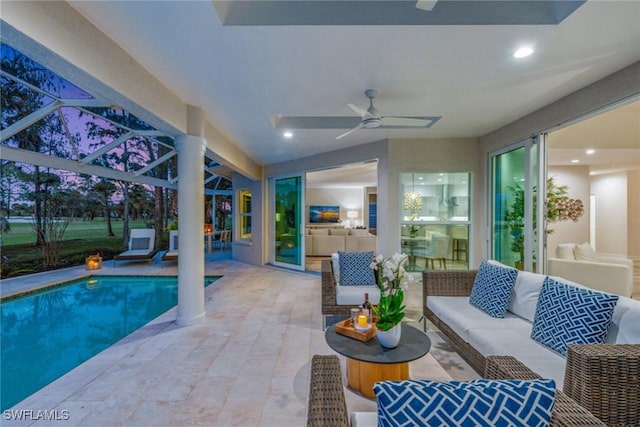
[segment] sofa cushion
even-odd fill
[[[309,229],[309,235],[315,236],[328,235],[329,235],[329,229],[325,228],[321,228],[317,229]]]
[[[373,260],[373,251],[361,252],[345,252],[339,251],[340,279],[340,286],[376,285],[373,271],[370,267]]]
[[[539,294],[543,284],[545,277],[544,275],[523,271],[518,271],[517,278],[514,287],[512,296],[507,309],[511,312],[523,318],[533,322],[537,305]]]
[[[349,235],[352,236],[361,236],[361,237],[370,235],[367,229],[350,229],[349,231]]]
[[[334,278],[336,285],[340,285],[340,272],[339,261],[339,257],[338,253],[332,253],[331,256],[333,275],[334,273]]]
[[[378,407],[378,426],[387,426],[425,425],[430,426],[455,425],[491,426],[502,425],[519,426],[548,425],[550,420],[555,398],[555,383],[551,380],[481,380],[465,382],[454,381],[448,382],[422,381],[388,381],[378,382],[374,386]]]
[[[597,261],[597,256],[593,249],[589,243],[586,242],[581,244],[576,244],[574,250],[574,255],[576,260]]]
[[[439,318],[458,334],[462,338],[466,341],[470,340],[469,331],[474,328],[490,328],[495,330],[510,329],[519,331],[527,340],[531,341],[529,337],[531,329],[531,323],[510,312],[505,313],[505,318],[496,318],[489,316],[483,311],[470,304],[467,297],[450,297],[436,296],[427,298],[427,307]]]
[[[516,281],[518,272],[516,269],[495,263],[491,263],[485,260],[481,264],[476,275],[473,285],[469,302],[493,317],[501,318],[504,317],[507,307],[511,299],[512,291]]]
[[[493,355],[510,355],[519,360],[532,370],[542,377],[555,380],[557,387],[562,390],[566,363],[565,357],[530,338],[531,324],[521,319],[523,323],[526,323],[526,327],[506,328],[501,329],[482,327],[469,329],[467,342],[481,354],[486,357]]]
[[[342,229],[336,228],[331,228],[333,229],[329,229],[329,235],[344,236],[350,235],[349,234],[349,230],[345,228],[340,228]]]
[[[620,296],[614,310],[612,319],[605,342],[615,344],[640,344],[640,301]]]
[[[564,243],[557,245],[555,253],[557,258],[571,260],[575,260],[574,250],[576,245],[573,243]]]
[[[531,338],[557,351],[565,356],[568,344],[591,344],[604,343],[615,306],[618,300],[618,296],[581,288],[559,282],[547,277],[544,282],[539,298],[533,325]]]
[[[375,305],[379,303],[380,292],[378,287],[374,285],[370,286],[344,286],[336,285],[336,303],[339,305],[347,305],[355,307],[361,306],[364,301],[364,294],[368,292],[370,303]]]

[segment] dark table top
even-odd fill
[[[334,326],[327,328],[325,332],[325,338],[328,345],[334,350],[340,354],[359,361],[384,364],[401,363],[407,362],[418,359],[428,353],[430,349],[431,343],[427,335],[420,330],[406,324],[402,324],[402,330],[401,339],[397,347],[393,349],[387,349],[381,346],[375,337],[367,342],[363,342],[337,333]]]

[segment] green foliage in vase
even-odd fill
[[[395,253],[392,257],[385,259],[382,255],[378,255],[370,267],[377,272],[377,284],[380,290],[380,297],[379,304],[373,307],[377,317],[376,326],[378,330],[385,331],[389,330],[401,322],[405,315],[405,305],[403,305],[404,291],[408,289],[410,283],[414,282],[413,276],[405,271],[405,267],[408,257],[406,254]]]

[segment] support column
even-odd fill
[[[177,321],[178,325],[185,326],[201,323],[205,321],[204,296],[204,248],[203,244],[204,218],[204,165],[205,141],[202,137],[189,135],[176,137],[176,145],[178,161],[178,221],[179,237],[178,248],[179,252],[178,273],[178,312]]]

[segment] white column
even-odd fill
[[[179,253],[178,272],[178,309],[177,324],[184,326],[197,324],[205,321],[204,296],[204,249],[203,242],[204,220],[204,163],[205,141],[202,137],[188,135],[176,137],[176,145],[178,161],[178,222],[179,236],[178,249]]]

